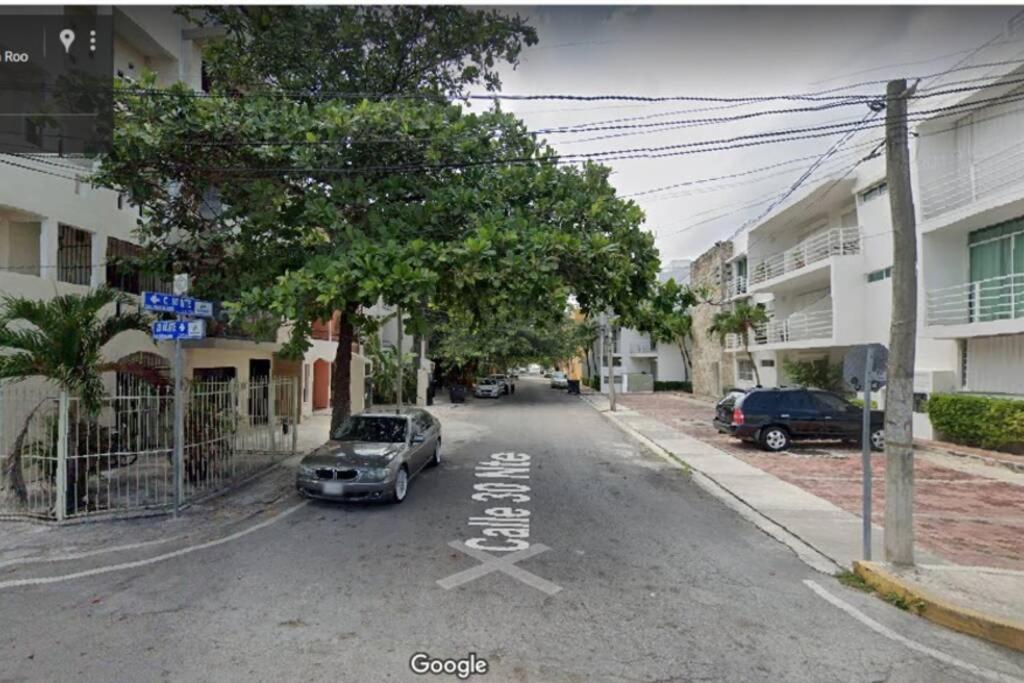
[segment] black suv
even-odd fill
[[[756,442],[768,451],[780,451],[789,447],[791,441],[802,439],[839,439],[849,442],[860,443],[862,430],[862,410],[836,394],[821,390],[801,388],[757,388],[739,396],[729,395],[717,404],[714,424],[719,431],[747,441]],[[884,411],[872,410],[870,438],[872,449],[882,450],[884,443]]]

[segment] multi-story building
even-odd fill
[[[612,332],[603,340],[599,339],[593,349],[593,357],[599,366],[602,379],[602,391],[607,391],[608,366],[607,361],[609,350],[604,344],[610,344],[616,391],[627,393],[653,390],[655,382],[674,382],[689,381],[690,374],[677,343],[656,342],[650,335],[634,329],[615,325],[612,315]],[[671,260],[658,275],[659,281],[664,282],[671,278],[680,284],[689,284],[691,261],[684,259]]]
[[[1024,110],[1019,101],[1024,68],[1018,68],[955,103],[965,107],[958,112],[928,119],[917,126],[916,172],[921,256],[924,337],[935,340],[947,340],[957,348],[957,387],[963,391],[1018,395],[1024,395],[1024,166]],[[1005,95],[1010,101],[992,101]]]
[[[756,327],[745,339],[735,333],[726,338],[726,350],[733,356],[736,386],[775,386],[794,382],[785,368],[789,362],[824,361],[833,366],[841,365],[847,352],[854,346],[871,343],[888,344],[891,310],[892,225],[882,158],[860,165],[858,172],[837,180],[825,180],[741,235],[729,264],[726,306],[743,299],[765,310],[770,320]],[[919,334],[915,375],[916,392],[924,395],[954,387],[955,345]],[[918,417],[918,432],[928,436],[928,424],[923,414]],[[884,407],[884,391],[873,398]]]

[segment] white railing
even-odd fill
[[[97,412],[88,411],[79,399],[46,383],[0,383],[0,461],[13,466],[0,468],[0,487],[11,494],[0,498],[0,518],[29,518],[60,521],[73,518],[132,513],[147,510],[171,511],[175,499],[174,454],[174,394],[166,380],[119,377],[113,392],[102,400]],[[229,486],[294,452],[298,384],[293,378],[277,378],[261,382],[188,382],[183,393],[184,440],[182,447],[180,498],[184,502],[194,501]]]
[[[747,280],[746,276],[737,276],[727,281],[727,298],[731,298],[745,294],[747,291]]]
[[[635,354],[652,353],[656,351],[656,346],[649,341],[642,341],[638,342],[630,343],[630,353]]]
[[[769,256],[754,265],[751,270],[750,285],[758,284],[800,269],[806,266],[834,256],[856,254],[860,252],[860,229],[856,227],[830,229],[807,239],[787,250]]]
[[[827,339],[833,335],[833,309],[825,309],[816,311],[803,311],[794,313],[783,319],[771,319],[766,323],[756,326],[750,333],[750,346],[758,346],[770,344],[777,344],[812,339]],[[726,334],[725,350],[733,351],[743,348],[742,339],[739,334]]]
[[[1024,318],[1024,273],[1017,273],[926,291],[926,325],[952,325]]]

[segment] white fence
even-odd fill
[[[860,252],[860,229],[856,227],[830,229],[813,236],[784,251],[773,254],[756,263],[751,269],[750,284],[752,285],[764,282],[833,256],[856,254]]]
[[[0,384],[0,517],[30,518],[52,520],[172,509],[175,500],[173,400],[172,387],[151,385],[132,378],[120,378],[98,412],[91,415],[77,398],[41,383]],[[259,383],[201,382],[187,384],[183,393],[184,439],[182,446],[181,501],[187,502],[222,489],[294,452],[296,442],[297,388],[293,378],[277,378]]]
[[[926,325],[952,325],[1024,318],[1024,273],[1017,273],[926,291]]]
[[[736,276],[729,279],[726,286],[726,297],[730,299],[747,293],[747,280],[746,276]]]
[[[783,319],[773,319],[764,324],[756,326],[751,332],[749,347],[814,339],[826,339],[833,336],[833,310],[829,309],[794,313]],[[736,334],[726,334],[725,350],[734,351],[743,348],[741,335]]]

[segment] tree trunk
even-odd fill
[[[352,346],[355,337],[353,325],[351,319],[351,310],[347,309],[341,312],[339,323],[339,336],[334,363],[334,372],[331,380],[332,402],[331,431],[332,435],[351,413],[351,374]]]
[[[886,561],[897,564],[912,565],[914,561],[913,544],[913,499],[914,489],[912,416],[917,314],[917,272],[916,229],[910,177],[906,114],[908,92],[905,80],[890,81],[887,90],[886,143],[888,185],[893,229],[892,306],[885,411],[885,479],[884,548]]]
[[[27,488],[23,477],[21,456],[28,430],[33,418],[39,409],[48,399],[44,399],[30,412],[21,430],[15,440],[4,464],[6,484],[2,497],[8,501],[13,502],[20,506],[27,504]]]
[[[754,373],[755,377],[755,385],[760,387],[761,383],[758,368],[751,351],[750,352],[749,347],[745,342],[744,349],[753,368]]]
[[[679,338],[678,344],[684,365],[686,377],[686,381],[692,381],[692,362],[690,358],[689,353],[686,347],[685,338]]]

